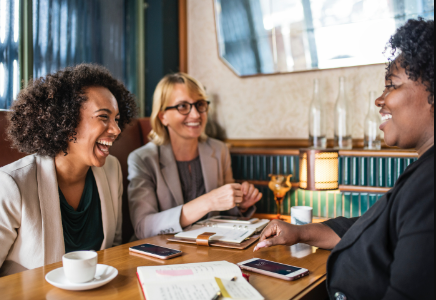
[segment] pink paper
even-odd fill
[[[193,271],[189,269],[184,269],[186,270],[156,270],[156,273],[160,275],[169,276],[183,276],[194,275]]]

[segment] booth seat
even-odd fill
[[[125,128],[119,140],[115,142],[110,151],[120,162],[123,174],[123,183],[124,187],[123,200],[123,243],[128,242],[133,235],[134,231],[132,226],[128,208],[127,189],[128,184],[127,177],[127,158],[130,153],[149,142],[147,137],[151,129],[149,118],[141,118],[135,120]],[[7,112],[3,111],[0,111],[0,168],[26,156],[27,154],[20,153],[16,149],[12,149],[10,141],[7,140],[6,130],[7,124]]]

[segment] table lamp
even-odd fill
[[[336,190],[339,188],[339,152],[335,150],[301,149],[299,157],[300,165],[300,188],[307,190],[317,191]]]

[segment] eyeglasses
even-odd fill
[[[183,102],[175,106],[169,107],[166,108],[165,111],[173,109],[177,109],[178,112],[183,115],[188,115],[192,112],[191,111],[194,105],[199,113],[203,113],[207,112],[209,108],[210,102],[205,100],[201,100],[194,103]]]

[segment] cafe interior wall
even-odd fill
[[[328,137],[333,138],[333,109],[339,90],[339,77],[343,76],[347,77],[347,94],[353,108],[353,138],[362,139],[364,135],[363,123],[368,109],[370,91],[375,91],[380,96],[384,88],[384,78],[385,68],[384,64],[335,69],[243,78],[238,76],[219,58],[214,19],[213,0],[187,0],[188,31],[188,72],[203,83],[212,99],[211,117],[224,129],[227,139],[303,139],[308,138],[308,121],[309,109],[313,93],[313,81],[318,77],[321,81],[321,89],[328,117],[327,124]]]

